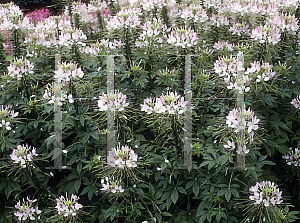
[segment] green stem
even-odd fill
[[[50,198],[52,194],[49,189],[44,182],[43,179],[38,178],[37,175],[37,170],[29,167],[28,165],[26,168],[26,174],[28,178],[31,182],[33,187],[36,189],[36,193],[40,196],[40,204],[47,206],[49,203],[49,198]]]
[[[179,137],[178,134],[179,136],[178,132],[178,128],[176,124],[177,122],[177,120],[174,114],[171,119],[172,125],[171,123],[172,129],[172,133],[174,140],[174,145],[176,149],[176,151],[179,151],[180,147]]]
[[[19,40],[18,41],[19,37],[19,33],[17,29],[14,29],[13,32],[13,56],[17,58],[19,58],[21,53],[20,49]]]

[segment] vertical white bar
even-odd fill
[[[187,101],[186,108],[186,110],[184,114],[184,129],[185,127],[184,136],[184,168],[187,169],[191,169],[192,167],[192,126],[191,97],[192,97],[191,92],[192,87],[191,84],[191,55],[186,55],[185,58],[185,84],[184,88],[185,94],[185,101]]]
[[[55,78],[54,89],[54,94],[55,98],[54,107],[54,131],[55,135],[54,144],[54,156],[53,154],[54,160],[54,167],[46,167],[46,169],[62,169],[62,125],[61,98],[61,80],[60,76]],[[59,67],[61,63],[61,56],[57,54],[55,56],[55,71],[58,71]]]
[[[111,149],[115,147],[115,141],[114,122],[114,108],[113,104],[111,109],[109,106],[110,103],[108,103],[107,114],[107,152],[111,150]],[[108,55],[107,58],[107,94],[108,96],[114,93],[114,55]]]
[[[242,111],[244,108],[244,72],[242,69],[238,69],[237,78],[238,85],[238,89],[240,89],[241,90],[237,90],[237,107],[238,111]],[[241,128],[237,134],[237,146],[243,148],[245,144],[244,139],[245,135],[244,132],[245,126],[242,128]],[[242,169],[246,168],[245,167],[245,154],[237,154],[237,168]],[[237,56],[239,62],[241,62],[241,66],[244,67],[244,57],[242,52],[239,52]],[[242,121],[240,121],[239,126],[241,126],[243,125]]]

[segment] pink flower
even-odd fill
[[[207,21],[208,19],[208,17],[206,11],[200,6],[193,4],[192,5],[186,6],[181,12],[181,18],[184,19],[185,24],[189,23],[187,22],[190,21],[196,23],[202,23]]]
[[[255,186],[253,186],[248,190],[254,194],[248,197],[252,201],[254,201],[254,205],[263,205],[264,207],[268,207],[271,205],[270,204],[274,206],[281,203],[284,200],[281,200],[282,196],[281,198],[282,191],[279,191],[278,186],[273,184],[275,183],[274,182],[272,183],[269,181],[264,181],[260,182],[257,182]]]
[[[167,32],[171,29],[167,29],[167,26],[163,24],[162,20],[154,18],[153,21],[146,21],[142,27],[141,27],[143,30],[136,42],[135,41],[136,46],[141,47],[146,47],[151,46],[158,47],[163,41],[162,37],[166,35],[166,31]]]
[[[259,25],[254,29],[252,30],[251,37],[252,38],[259,41],[259,43],[269,42],[270,43],[273,45],[277,44],[281,39],[280,40],[281,35],[280,30],[276,27],[272,27],[269,25],[263,25],[265,26]]]
[[[290,151],[287,152],[287,154],[282,156],[283,158],[284,159],[285,159],[287,164],[289,165],[300,166],[300,152],[298,148],[294,148],[296,149],[294,151],[292,147],[291,146]]]
[[[170,35],[168,36],[167,43],[171,45],[178,46],[179,46],[182,48],[186,48],[191,47],[197,45],[198,38],[196,32],[190,28],[188,29],[184,27],[182,28],[176,28],[172,30]]]
[[[37,23],[45,20],[45,18],[47,18],[50,14],[49,10],[44,8],[40,9],[36,9],[32,12],[27,14],[26,17],[29,18],[29,22],[33,22]]]
[[[111,18],[108,22],[106,28],[109,30],[107,31],[111,31],[115,29],[126,28],[134,28],[136,27],[140,24],[140,20],[139,15],[141,12],[142,11],[138,8],[132,7],[134,8],[123,8],[118,12],[116,16],[112,17]]]
[[[7,67],[8,71],[8,75],[13,78],[17,78],[17,80],[20,80],[23,76],[31,74],[33,74],[33,70],[34,66],[30,61],[23,57],[19,59],[15,58],[13,58],[15,59],[10,61],[10,65],[11,66]]]
[[[240,110],[234,109],[231,111],[230,111],[228,116],[226,116],[226,123],[228,126],[229,127],[235,129],[235,132],[245,129],[248,127],[247,133],[250,134],[253,130],[257,130],[258,129],[258,125],[257,125],[260,120],[255,116],[254,117],[254,112],[250,110],[250,107],[248,110],[242,109]]]
[[[294,99],[292,99],[291,103],[296,109],[300,109],[300,99],[298,94],[297,97]]]
[[[227,145],[224,145],[225,148],[231,149],[235,149],[235,143],[229,140],[227,141]]]
[[[112,148],[108,153],[107,161],[109,166],[116,167],[123,169],[126,167],[128,168],[132,168],[137,167],[137,163],[138,157],[135,153],[131,148],[127,146],[122,146],[121,148],[120,143],[118,147],[117,145],[117,148]]]
[[[21,165],[21,168],[26,168],[26,164],[27,165],[33,166],[32,162],[34,156],[38,156],[37,152],[36,154],[36,150],[33,146],[32,150],[30,145],[29,147],[27,143],[26,146],[22,145],[24,146],[18,145],[16,150],[15,148],[10,156],[13,162]]]
[[[76,195],[72,194],[70,200],[67,196],[67,192],[65,197],[61,195],[59,198],[56,199],[57,204],[56,202],[57,215],[62,216],[68,218],[66,219],[70,218],[70,219],[78,215],[79,211],[83,206],[77,202],[79,198]]]
[[[109,177],[111,176],[104,178],[106,179],[101,179],[102,188],[99,190],[110,192],[114,194],[118,194],[124,192],[124,190],[121,185],[121,182],[114,179],[114,177]]]
[[[130,104],[126,102],[126,99],[128,97],[120,92],[114,91],[116,92],[112,94],[108,94],[108,95],[103,93],[102,96],[99,96],[98,105],[100,111],[108,111],[106,110],[113,111],[124,111],[125,107],[126,107]]]
[[[154,103],[151,98],[144,99],[144,103],[145,104],[141,105],[143,111],[148,112],[146,113],[151,114],[152,112],[159,113],[166,113],[174,115],[176,114],[179,115],[184,113],[186,109],[186,103],[187,103],[182,96],[177,94],[177,92],[173,93],[174,92],[167,92],[167,94],[159,97],[155,99]]]
[[[17,201],[19,202],[15,205],[15,207],[17,211],[13,214],[18,217],[19,222],[31,220],[33,221],[37,219],[40,219],[40,215],[41,211],[39,209],[38,211],[38,206],[34,207],[33,208],[33,203],[37,201],[36,199],[32,200],[30,200],[27,196],[27,201],[24,200],[24,197],[21,205],[21,201]]]

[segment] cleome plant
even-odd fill
[[[216,223],[260,222],[277,223],[298,222],[300,218],[299,150],[300,146],[300,89],[299,0],[230,0],[226,1],[212,0],[147,0],[109,1],[99,0],[81,1],[64,0],[64,9],[55,15],[47,7],[30,12],[22,9],[13,2],[0,4],[0,222],[45,222],[162,223]]]

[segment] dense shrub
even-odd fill
[[[156,1],[104,2],[95,0],[88,4],[69,1],[63,15],[49,16],[43,10],[36,19],[33,15],[24,16],[18,7],[13,4],[0,5],[1,41],[0,50],[1,131],[0,222],[24,221],[57,222],[279,222],[297,222],[299,209],[299,174],[298,153],[300,132],[299,101],[291,101],[300,95],[299,54],[298,33],[299,1],[230,1],[226,4],[219,1]],[[187,118],[189,111],[187,86],[188,64],[189,54],[191,59],[192,120]],[[191,165],[185,152],[190,140],[192,144]],[[192,140],[187,139],[188,125],[192,125]]]

